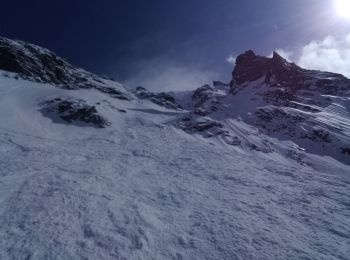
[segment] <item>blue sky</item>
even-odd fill
[[[79,0],[41,1],[37,0],[25,1],[12,0],[2,4],[2,10],[6,10],[0,17],[0,35],[12,38],[18,38],[44,46],[67,58],[73,63],[95,72],[110,75],[121,81],[134,85],[145,85],[149,88],[158,89],[179,89],[194,88],[205,82],[216,80],[228,81],[233,67],[227,60],[248,49],[252,49],[259,54],[266,55],[277,49],[294,61],[310,67],[328,62],[319,60],[325,55],[322,48],[328,48],[331,41],[332,48],[347,49],[347,36],[350,32],[350,20],[338,15],[334,3],[338,0],[169,0],[137,0],[121,1],[115,0],[93,1]],[[327,66],[332,70],[336,69],[344,73],[345,65],[340,62],[335,66]],[[337,55],[341,58],[347,57],[346,53]],[[316,53],[322,49],[318,57],[309,52]]]

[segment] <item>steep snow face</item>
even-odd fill
[[[49,85],[13,79],[12,75],[0,79],[0,222],[0,259],[301,259],[346,259],[349,254],[350,225],[349,214],[350,168],[334,160],[311,155],[299,154],[298,149],[292,142],[284,142],[280,148],[271,151],[264,149],[275,140],[270,139],[255,128],[237,119],[220,120],[221,124],[229,129],[229,133],[252,145],[248,148],[233,138],[229,146],[227,139],[215,139],[186,133],[173,127],[174,122],[192,114],[187,111],[169,110],[146,100],[119,100],[99,91],[90,89],[65,90]],[[88,124],[76,124],[63,120],[59,122],[41,113],[42,103],[51,100],[83,100],[85,105],[92,107],[111,124],[107,128],[92,127]],[[209,130],[203,123],[196,131]]]
[[[289,137],[282,131],[267,131],[277,125],[275,119],[281,123],[290,118],[289,127],[295,127],[300,114],[306,118],[301,129],[316,125],[331,131],[331,137],[319,131],[315,136],[322,140],[338,137],[335,147],[345,144],[349,134],[349,97],[314,91],[312,83],[307,91],[295,94],[299,99],[290,99],[288,95],[271,96],[266,93],[278,89],[265,81],[264,77],[231,86],[217,82],[212,86],[205,86],[194,92],[163,94],[151,93],[139,88],[133,93],[127,92],[121,84],[88,73],[84,76],[91,86],[66,87],[60,82],[38,80],[21,72],[16,73],[0,71],[0,175],[0,259],[227,259],[347,259],[350,254],[350,167],[345,159],[327,152],[328,158],[310,150],[308,144],[320,142],[307,138],[305,145]],[[321,78],[327,85],[335,83],[322,73],[308,72]],[[40,68],[39,75],[49,73],[50,69]],[[31,57],[32,51],[25,56]]]

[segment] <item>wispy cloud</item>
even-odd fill
[[[322,70],[340,73],[350,78],[350,34],[344,37],[340,37],[328,36],[324,40],[320,41],[313,41],[306,45],[302,48],[300,56],[297,61],[299,65],[305,68]]]
[[[226,58],[226,62],[230,63],[231,64],[235,65],[236,60],[237,56],[233,54],[232,54]]]
[[[312,41],[305,45],[292,51],[283,49],[276,50],[282,56],[289,60],[293,61],[300,66],[307,69],[312,69],[340,73],[350,78],[350,33],[349,35],[337,36],[329,36],[324,39],[320,40],[316,40]]]
[[[159,58],[140,62],[140,69],[138,73],[124,83],[129,86],[134,87],[139,86],[143,86],[152,91],[169,91],[176,90],[178,91],[195,89],[205,84],[210,83],[218,77],[218,73],[203,68],[200,66],[195,64],[187,65],[177,64],[163,58]]]

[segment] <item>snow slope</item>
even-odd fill
[[[190,113],[186,110],[170,110],[143,99],[121,100],[94,89],[67,90],[44,84],[13,78],[11,73],[0,72],[0,202],[0,259],[205,259],[350,259],[350,167],[331,158],[324,158],[318,155],[309,155],[309,164],[302,164],[284,155],[285,147],[297,145],[289,141],[284,142],[281,149],[271,153],[265,153],[241,147],[227,145],[218,138],[206,138],[199,134],[192,134],[175,127],[173,123]],[[104,128],[54,121],[40,112],[43,102],[54,98],[79,99],[96,108],[112,124]],[[238,119],[230,119],[231,132],[246,138],[248,143],[259,142],[263,139],[274,141]]]
[[[319,160],[326,160],[332,158],[350,166],[350,80],[341,75],[327,72],[305,70],[293,64],[289,63],[276,53],[270,58],[255,55],[251,50],[238,56],[231,85],[215,82],[213,86],[205,85],[192,92],[184,93],[174,93],[178,103],[191,112],[175,124],[181,129],[192,134],[198,134],[208,138],[220,139],[224,143],[248,151],[255,150],[265,153],[270,158],[274,153],[283,154],[296,160],[303,164],[313,164],[308,158],[314,155],[321,156]]]

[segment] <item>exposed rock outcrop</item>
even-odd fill
[[[137,87],[135,91],[136,96],[141,99],[146,99],[160,106],[162,106],[168,108],[168,109],[181,110],[182,108],[176,101],[174,97],[164,92],[156,93],[151,92],[146,89],[147,88],[141,87]]]
[[[110,125],[110,124],[97,110],[95,106],[88,105],[85,101],[81,100],[64,100],[61,98],[57,98],[43,103],[40,111],[41,111],[44,116],[48,117],[57,123],[66,123],[73,124],[81,126],[92,126],[100,128],[104,128]]]
[[[81,88],[88,89],[94,88],[115,98],[125,100],[130,100],[131,96],[125,91],[121,85],[104,77],[99,76],[72,65],[52,52],[44,48],[18,40],[11,40],[0,36],[0,70],[3,70],[16,73],[23,78],[39,82],[52,84],[59,87],[67,89],[77,89]]]

